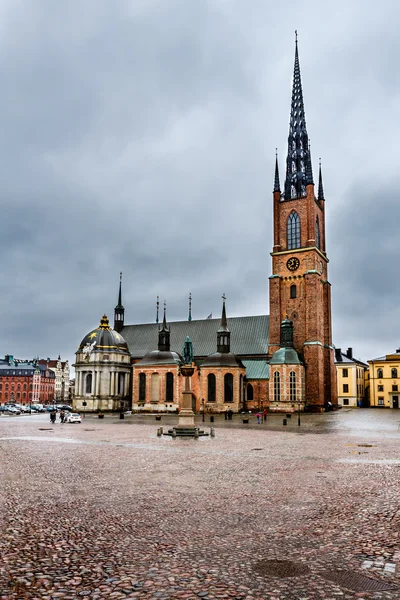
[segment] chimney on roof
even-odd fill
[[[353,352],[352,348],[348,348],[346,354],[347,357],[352,360],[353,358]]]
[[[341,348],[335,348],[335,358],[336,362],[342,362],[342,357]]]

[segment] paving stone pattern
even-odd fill
[[[133,598],[151,600],[227,599],[266,600],[400,599],[400,502],[399,485],[400,465],[398,417],[392,412],[384,414],[385,425],[360,429],[352,416],[348,423],[345,413],[305,421],[300,433],[295,427],[279,431],[271,425],[248,428],[237,421],[232,427],[216,420],[216,437],[196,440],[158,438],[156,421],[121,421],[107,417],[102,421],[87,417],[82,425],[56,424],[50,429],[46,415],[0,418],[1,473],[0,515],[2,535],[0,539],[0,599],[62,600]],[[351,590],[323,576],[342,570],[399,587],[377,592]],[[368,411],[368,423],[374,423],[381,413]]]

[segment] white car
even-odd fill
[[[80,414],[76,413],[72,413],[67,416],[67,422],[70,423],[81,423],[81,418]]]

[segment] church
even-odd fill
[[[307,411],[320,412],[330,405],[337,406],[337,391],[331,319],[331,286],[328,280],[328,262],[325,237],[325,198],[320,164],[317,191],[315,187],[305,116],[297,39],[296,35],[293,83],[285,179],[281,190],[278,161],[276,156],[273,195],[273,227],[272,272],[269,278],[270,315],[228,317],[225,296],[222,297],[221,319],[192,320],[190,299],[188,320],[168,323],[165,304],[160,325],[158,304],[156,323],[131,325],[125,323],[125,310],[122,303],[122,283],[120,278],[118,301],[114,314],[114,329],[110,327],[107,317],[103,316],[99,326],[84,337],[76,354],[76,379],[74,405],[75,410],[101,410],[168,411],[175,412],[179,410],[183,384],[180,372],[184,343],[191,343],[195,370],[191,383],[193,410],[211,413],[247,410],[267,410],[279,412]]]

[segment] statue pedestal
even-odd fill
[[[191,428],[195,429],[195,417],[194,413],[192,409],[192,391],[185,390],[182,394],[182,407],[179,413],[178,422],[177,428]]]
[[[185,385],[182,394],[181,410],[180,410],[178,418],[178,425],[163,435],[169,435],[173,437],[190,437],[197,438],[200,436],[207,436],[208,434],[196,427],[195,422],[195,415],[192,409],[192,393],[190,389],[190,378],[193,374],[194,368],[188,365],[184,365],[181,369],[181,373],[185,378]]]

